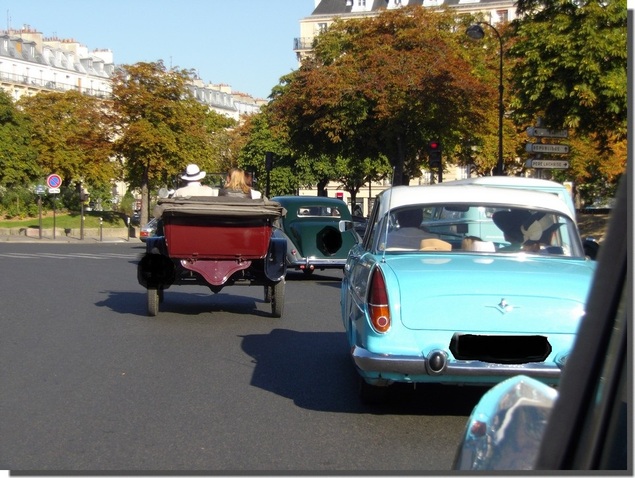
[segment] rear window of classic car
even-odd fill
[[[298,207],[298,217],[313,217],[336,216],[340,216],[341,212],[338,207],[312,206],[307,206],[303,207]]]
[[[575,223],[568,217],[557,212],[529,208],[492,206],[485,204],[461,204],[410,205],[392,210],[387,231],[384,225],[379,237],[378,249],[388,252],[413,251],[429,252],[436,251],[499,253],[521,252],[562,257],[584,257]]]

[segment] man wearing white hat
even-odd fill
[[[218,195],[216,190],[206,185],[202,185],[200,181],[205,177],[206,173],[205,171],[201,171],[198,165],[194,164],[188,164],[184,174],[180,177],[186,182],[186,185],[176,190],[173,197],[209,196],[214,196]]]

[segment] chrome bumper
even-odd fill
[[[298,269],[306,269],[339,268],[344,268],[346,263],[346,259],[335,259],[313,258],[303,258],[303,259],[289,262],[288,267]]]
[[[447,360],[446,364],[439,370],[429,364],[427,358],[422,356],[417,357],[413,356],[380,354],[373,353],[360,347],[354,346],[351,351],[351,355],[356,366],[363,372],[384,374],[386,378],[390,379],[390,374],[402,375],[412,377],[426,375],[437,378],[433,381],[444,381],[442,377],[448,377],[448,382],[461,382],[451,377],[472,377],[480,380],[484,383],[490,383],[499,379],[522,374],[536,378],[555,380],[560,378],[562,371],[556,364],[535,363],[515,364],[501,364],[476,361]],[[466,380],[466,382],[474,383],[479,380]]]

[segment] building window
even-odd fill
[[[327,23],[318,23],[317,27],[318,31],[318,33],[324,33],[327,29]]]
[[[366,0],[358,0],[358,6],[363,7],[367,6],[366,5]]]
[[[498,17],[498,21],[499,23],[508,22],[508,10],[497,10],[496,13]]]

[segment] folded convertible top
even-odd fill
[[[154,217],[179,216],[208,216],[263,218],[276,219],[285,215],[286,211],[282,205],[266,198],[255,199],[224,196],[175,198],[160,199],[154,211]]]

